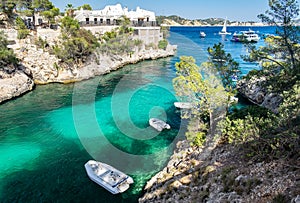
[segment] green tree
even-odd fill
[[[3,31],[0,31],[0,68],[2,71],[5,67],[7,70],[7,67],[12,67],[19,62],[15,55],[12,49],[7,49],[8,41]]]
[[[299,44],[300,40],[300,30],[299,26],[295,26],[295,21],[299,14],[299,6],[296,0],[269,0],[270,9],[264,14],[260,14],[258,17],[264,22],[276,25],[276,33],[278,36],[266,38],[267,46],[256,48],[252,46],[250,55],[244,57],[245,60],[250,61],[256,61],[262,64],[262,70],[258,73],[265,76],[267,80],[266,85],[271,91],[275,91],[281,93],[292,88],[300,78],[300,57],[299,59],[300,48]]]
[[[213,44],[215,45],[211,48],[210,46],[207,50],[209,55],[209,63],[215,68],[223,83],[225,88],[229,91],[233,91],[231,90],[234,89],[235,85],[235,80],[234,82],[233,77],[240,78],[241,70],[240,72],[239,64],[235,61],[233,59],[230,53],[225,53],[223,44],[219,43],[220,44]]]
[[[29,33],[29,31],[26,26],[23,20],[19,17],[16,18],[17,34],[17,38],[20,39],[25,39]]]
[[[83,5],[78,7],[77,10],[80,10],[82,8],[84,10],[92,10],[92,8],[89,4],[85,4]]]
[[[62,60],[62,62],[69,64],[69,65],[78,64],[85,61],[93,52],[99,44],[95,36],[91,32],[84,29],[80,29],[79,22],[69,16],[65,16],[61,21],[61,44],[57,44],[54,48],[54,52],[56,56]]]
[[[66,11],[67,16],[73,17],[74,15],[75,8],[74,8],[72,4],[67,4],[65,8],[65,13]]]
[[[192,104],[192,108],[187,113],[183,114],[183,117],[190,119],[188,127],[188,131],[186,133],[187,138],[194,144],[198,146],[204,143],[206,134],[207,134],[213,125],[215,113],[222,110],[222,108],[226,103],[226,95],[223,87],[221,83],[214,76],[213,72],[209,72],[209,69],[204,65],[199,67],[195,64],[195,60],[193,57],[181,56],[180,61],[175,64],[177,77],[173,79],[173,86],[175,90],[177,95],[181,101],[189,102]]]
[[[8,18],[14,17],[13,16],[13,11],[17,6],[17,4],[18,2],[14,0],[2,0],[1,3],[1,8],[0,10],[6,14],[7,14]]]
[[[49,10],[46,10],[42,12],[41,11],[41,15],[45,17],[48,21],[48,24],[53,23],[51,24],[55,23],[55,17],[59,15],[60,13],[60,12],[59,8],[54,7]]]

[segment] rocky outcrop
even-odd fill
[[[282,101],[282,97],[279,95],[275,93],[268,92],[264,86],[265,85],[263,85],[267,78],[263,77],[257,78],[258,77],[253,77],[250,79],[244,79],[240,80],[237,84],[237,89],[239,93],[253,103],[266,108],[274,112],[278,112],[278,108]]]
[[[33,80],[21,70],[15,70],[15,71],[11,73],[7,73],[4,71],[0,71],[0,93],[1,91],[0,98],[0,103],[4,101],[8,100],[12,98],[17,97],[33,89],[34,84]]]
[[[136,51],[132,54],[115,55],[105,54],[97,54],[88,62],[79,66],[67,67],[60,67],[59,63],[59,59],[52,55],[42,49],[38,49],[35,45],[29,45],[25,46],[21,46],[18,48],[14,48],[17,55],[21,60],[24,66],[31,71],[35,84],[45,84],[54,82],[63,83],[69,83],[84,80],[100,75],[108,73],[115,70],[128,64],[136,63],[143,60],[160,58],[174,55],[176,50],[176,46],[169,45],[166,50],[158,49],[150,49],[148,50],[144,49],[140,50],[136,49]]]
[[[296,178],[300,171],[299,167],[293,167],[288,161],[282,160],[276,160],[268,162],[260,162],[246,161],[236,146],[218,144],[211,152],[203,156],[203,151],[205,154],[205,149],[201,149],[190,147],[187,141],[180,141],[167,166],[150,180],[148,182],[145,188],[145,194],[139,199],[139,203],[159,203],[164,202],[168,203],[205,202],[213,203],[218,202],[251,202],[255,203],[266,202],[271,202],[275,199],[281,199],[281,202],[289,202],[298,203],[300,198],[299,193],[299,180]]]
[[[0,102],[16,97],[28,91],[32,90],[34,84],[46,84],[55,82],[62,83],[69,83],[84,80],[116,70],[127,64],[132,64],[143,60],[154,59],[171,56],[175,54],[177,47],[169,44],[166,50],[158,49],[136,49],[134,53],[121,55],[103,54],[95,54],[93,58],[90,59],[88,63],[82,64],[80,66],[64,67],[60,67],[59,59],[55,56],[31,43],[30,39],[26,39],[22,41],[19,41],[15,44],[9,46],[14,50],[22,65],[22,70],[13,71],[13,72],[9,74],[4,71],[0,73],[0,90],[1,94],[0,98]],[[32,77],[28,77],[29,74]]]

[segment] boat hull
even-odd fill
[[[107,164],[99,162],[93,160],[89,160],[85,165],[84,164],[87,174],[92,181],[101,186],[111,193],[116,194],[124,192],[129,188],[129,184],[131,184],[134,182],[132,178],[124,173]]]

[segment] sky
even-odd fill
[[[67,4],[72,4],[76,8],[84,4],[89,4],[95,10],[99,9],[103,9],[107,5],[114,5],[120,3],[124,7],[128,7],[129,10],[135,10],[137,6],[143,9],[147,10],[154,11],[156,15],[177,15],[189,19],[204,19],[213,17],[220,18],[226,18],[231,21],[250,21],[261,22],[256,16],[263,13],[268,9],[268,0],[49,0],[63,12]]]

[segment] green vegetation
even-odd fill
[[[30,32],[27,28],[23,20],[19,17],[16,18],[17,34],[17,38],[20,39],[25,39]]]
[[[209,130],[212,125],[213,119],[213,114],[218,111],[218,106],[226,106],[226,99],[227,99],[225,90],[221,83],[216,82],[215,77],[210,72],[211,67],[206,63],[199,67],[195,64],[194,58],[185,56],[182,56],[179,62],[175,64],[177,77],[173,79],[173,85],[177,95],[180,101],[184,101],[192,103],[193,108],[189,111],[182,115],[183,118],[189,118],[188,130],[186,134],[188,140],[194,145],[199,146],[203,145],[206,140],[206,136]],[[206,72],[205,79],[201,74],[201,72]]]
[[[79,22],[76,20],[66,15],[61,21],[61,43],[54,46],[53,49],[54,53],[62,62],[70,65],[76,63],[74,64],[79,64],[85,61],[91,54],[99,45],[98,41],[94,35],[91,32],[84,29],[80,29]]]
[[[254,111],[251,109],[244,109],[244,115],[241,116],[241,112],[234,113],[223,122],[223,130],[222,135],[229,143],[242,144],[246,156],[258,159],[277,158],[285,157],[296,158],[300,156],[296,149],[300,146],[299,138],[300,104],[299,100],[300,96],[300,81],[299,34],[299,28],[293,25],[293,18],[297,17],[300,12],[296,0],[269,0],[270,10],[266,12],[266,15],[258,15],[264,22],[275,23],[278,25],[277,32],[278,36],[267,38],[265,47],[259,47],[258,49],[251,47],[251,52],[249,56],[243,57],[247,60],[260,62],[262,69],[258,71],[253,71],[248,74],[247,78],[254,77],[264,77],[267,79],[265,85],[269,92],[274,92],[282,96],[283,101],[277,114],[260,110],[257,106]]]
[[[84,10],[92,10],[92,8],[89,4],[85,4],[83,5],[78,7],[77,10],[80,10],[82,8]]]
[[[267,78],[266,86],[268,91],[280,94],[283,100],[276,114],[266,109],[256,106],[250,106],[241,110],[236,110],[231,113],[227,112],[225,119],[219,123],[221,142],[235,145],[240,149],[240,153],[246,158],[250,158],[254,160],[270,160],[282,158],[289,159],[290,163],[299,158],[300,138],[300,64],[299,27],[294,27],[294,20],[299,14],[299,9],[296,0],[269,0],[270,10],[266,12],[266,15],[259,15],[264,22],[274,23],[278,24],[277,35],[266,39],[267,46],[258,48],[252,47],[249,56],[244,56],[244,60],[259,62],[262,66],[261,70],[256,70],[249,73],[246,78],[258,77],[263,77]],[[227,95],[235,94],[235,87],[231,79],[232,74],[239,74],[238,64],[232,60],[231,56],[223,51],[223,45],[218,44],[208,49],[209,57],[209,61],[203,64],[201,68],[196,66],[195,61],[190,57],[181,57],[181,61],[176,64],[177,76],[173,81],[174,88],[177,94],[184,101],[192,102],[194,107],[190,112],[183,114],[190,120],[186,136],[193,144],[198,146],[203,144],[206,136],[210,131],[212,114],[225,103],[220,99],[219,103],[212,95],[217,92],[222,92],[222,88],[217,88],[211,85],[209,71],[216,73],[223,83],[224,89]],[[241,192],[247,192],[255,182],[250,181],[247,187],[241,189]],[[232,185],[230,182],[225,185]]]
[[[104,34],[101,38],[102,42],[98,51],[102,53],[112,54],[114,55],[127,53],[131,56],[134,52],[136,48],[141,46],[143,43],[141,40],[137,39],[133,39],[132,36],[134,31],[133,28],[129,27],[130,23],[130,20],[125,16],[123,16],[119,23],[120,23],[120,27],[116,28],[109,32],[104,33]]]
[[[295,84],[300,80],[300,62],[299,58],[300,48],[299,41],[300,43],[300,27],[294,26],[295,20],[299,15],[299,7],[296,0],[269,0],[270,9],[266,13],[258,16],[264,22],[271,23],[277,25],[276,33],[278,36],[266,38],[267,46],[256,48],[250,45],[251,55],[244,57],[245,60],[259,62],[262,66],[262,70],[256,73],[262,75],[266,77],[266,86],[269,90],[281,93],[284,91],[292,89]]]
[[[158,42],[158,48],[161,49],[166,50],[166,49],[168,45],[168,41],[165,39],[161,40]]]
[[[8,49],[7,47],[8,43],[7,39],[3,32],[1,30],[0,35],[0,70],[2,70],[6,69],[6,70],[10,69],[15,65],[19,62],[18,61],[12,49]]]

